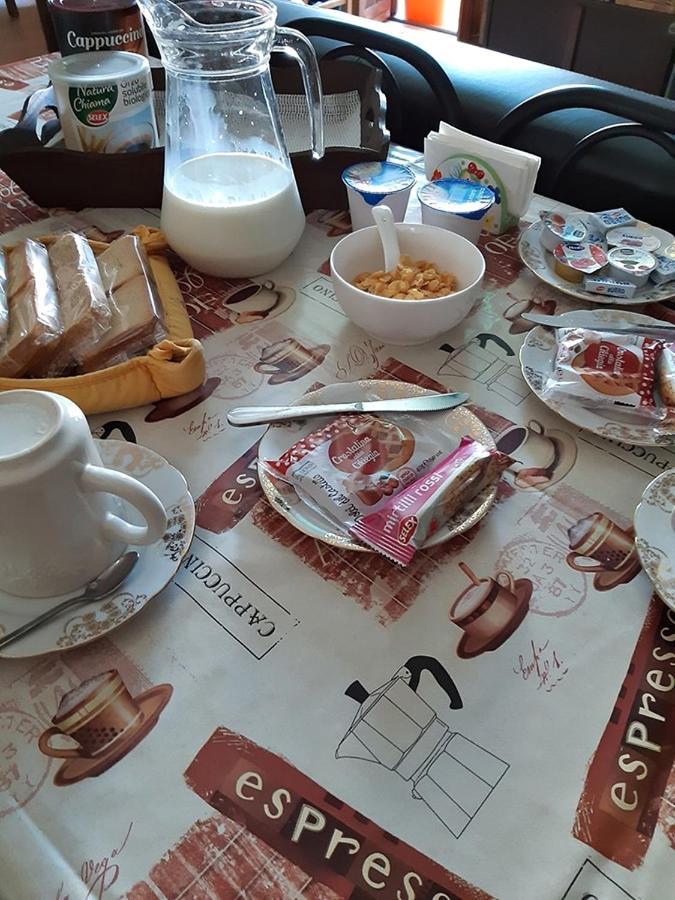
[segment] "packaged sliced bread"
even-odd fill
[[[81,360],[85,372],[95,371],[124,361],[142,352],[162,340],[167,334],[161,315],[161,305],[150,266],[144,249],[139,239],[131,234],[116,239],[97,259],[99,269],[104,288],[110,299],[112,313],[109,329],[97,343],[95,348]]]
[[[51,361],[58,347],[63,330],[60,318],[58,298],[49,263],[47,248],[37,241],[26,239],[6,251],[7,272],[6,291],[9,314],[9,325],[6,338],[0,347],[0,377],[18,377],[27,373],[34,376],[41,376],[47,373]]]
[[[93,354],[102,338],[110,329],[112,314],[111,302],[104,289],[96,259],[88,242],[82,235],[67,232],[56,239],[49,249],[49,258],[57,289],[63,328],[63,333],[58,350],[52,361],[50,374],[57,375]]]

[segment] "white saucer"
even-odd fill
[[[182,474],[157,453],[136,444],[113,440],[97,440],[96,443],[105,466],[133,476],[153,490],[164,504],[169,521],[167,531],[161,540],[149,546],[133,548],[139,552],[139,559],[131,574],[115,593],[100,601],[74,609],[0,650],[0,658],[24,658],[71,649],[88,643],[115,629],[138,613],[167,585],[177,570],[191,542],[195,524],[194,503]],[[0,590],[0,635],[11,631],[71,595],[40,599],[20,598]],[[136,511],[127,506],[125,516],[135,524],[143,523]]]
[[[671,469],[661,474],[648,485],[634,514],[635,540],[638,555],[645,572],[650,579],[657,593],[670,608],[675,610],[675,525],[673,519],[675,508],[675,470]]]
[[[261,485],[271,505],[298,530],[315,539],[338,548],[370,553],[375,551],[337,532],[334,525],[318,511],[305,504],[290,485],[273,478],[258,463],[258,471]],[[436,392],[403,382],[380,380],[365,380],[356,382],[332,384],[298,398],[288,406],[386,399],[415,395],[424,396]],[[447,453],[452,452],[464,435],[469,435],[491,449],[495,448],[494,440],[485,425],[464,406],[437,413],[424,413],[425,418],[447,436]],[[259,446],[259,460],[278,458],[297,441],[330,422],[331,417],[318,417],[310,419],[271,426],[264,435]],[[496,496],[497,488],[493,486],[484,491],[456,517],[432,536],[424,546],[433,547],[468,530],[486,515]],[[397,414],[390,414],[395,421]]]
[[[557,348],[556,333],[551,329],[537,326],[528,332],[520,351],[520,362],[524,379],[535,395],[552,410],[571,423],[602,437],[643,446],[669,445],[675,441],[675,433],[663,424],[656,430],[654,426],[631,422],[627,417],[622,420],[620,410],[613,417],[611,408],[593,408],[585,406],[582,399],[572,396],[550,399],[544,395],[546,384],[554,369]],[[594,322],[611,322],[617,325],[648,324],[664,324],[651,317],[621,309],[599,309],[568,312],[559,316],[562,325],[566,319],[580,321],[585,328],[592,328]]]
[[[582,284],[575,284],[564,279],[555,272],[553,255],[545,249],[541,243],[541,235],[544,225],[539,219],[521,233],[518,245],[520,257],[527,267],[541,280],[568,295],[577,299],[606,306],[623,306],[640,305],[645,303],[660,302],[675,296],[675,282],[659,285],[649,282],[643,287],[637,289],[633,298],[629,299],[614,298],[596,294],[584,290]],[[675,240],[672,234],[662,229],[639,222],[638,227],[648,230],[660,239],[663,247],[668,246]],[[588,213],[580,212],[573,215],[588,225]]]

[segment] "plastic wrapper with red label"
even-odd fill
[[[0,377],[19,377],[25,374],[39,376],[45,374],[58,347],[63,331],[59,309],[58,297],[50,266],[46,247],[35,240],[26,239],[6,250],[7,275],[6,288],[9,323],[5,340],[0,346]]]
[[[622,407],[640,411],[643,418],[658,417],[655,396],[656,365],[663,346],[662,342],[648,337],[600,332],[580,328],[559,330],[554,370],[547,383],[544,393],[549,399],[560,399],[570,396],[580,398],[588,407]]]
[[[395,422],[364,414],[353,416],[342,416],[298,441],[277,460],[263,460],[262,465],[272,476],[291,485],[306,503],[326,516],[345,534],[366,513],[377,510],[393,495],[431,469],[444,455],[443,445],[447,446],[448,438],[421,417],[397,414]]]
[[[607,422],[638,427],[642,430],[642,442],[658,444],[671,441],[675,424],[675,344],[644,336],[619,334],[576,328],[557,331],[558,344],[555,363],[541,396],[555,405],[565,404],[572,398],[587,408],[605,412]]]
[[[351,529],[351,534],[396,563],[407,565],[428,539],[487,488],[496,484],[502,472],[511,462],[510,458],[496,450],[490,450],[470,437],[464,437],[456,450],[446,456],[431,470],[384,502],[378,511],[364,516]]]
[[[146,350],[166,337],[166,329],[161,317],[161,305],[147,255],[138,238],[132,235],[126,235],[117,239],[96,259],[104,288],[110,299],[112,314],[109,328],[99,341],[82,359],[82,368],[87,372],[98,370],[124,361]]]
[[[662,406],[668,408],[668,415],[671,420],[675,417],[675,344],[668,343],[663,346],[662,352],[657,363],[657,377],[658,397]]]
[[[58,293],[63,332],[58,349],[50,365],[50,375],[58,375],[70,368],[80,365],[84,359],[94,353],[99,343],[109,331],[113,312],[110,300],[105,292],[94,254],[87,240],[79,234],[67,232],[56,239],[49,248],[49,258]]]

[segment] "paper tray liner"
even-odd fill
[[[60,394],[72,400],[87,414],[108,412],[155,403],[162,399],[179,396],[198,388],[205,380],[206,368],[202,345],[194,337],[179,287],[165,255],[167,243],[160,229],[139,226],[131,232],[139,237],[148,255],[160,299],[168,336],[145,354],[96,372],[72,376],[49,378],[0,378],[0,391],[20,389],[44,390]],[[88,241],[96,256],[109,246],[106,242]],[[38,239],[47,246],[56,239],[57,235],[50,235]]]

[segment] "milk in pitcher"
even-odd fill
[[[213,153],[186,160],[165,177],[162,211],[162,228],[172,248],[198,270],[208,274],[227,277],[250,277],[268,272],[282,263],[294,249],[304,229],[305,219],[297,187],[291,169],[272,159],[251,153]]]

